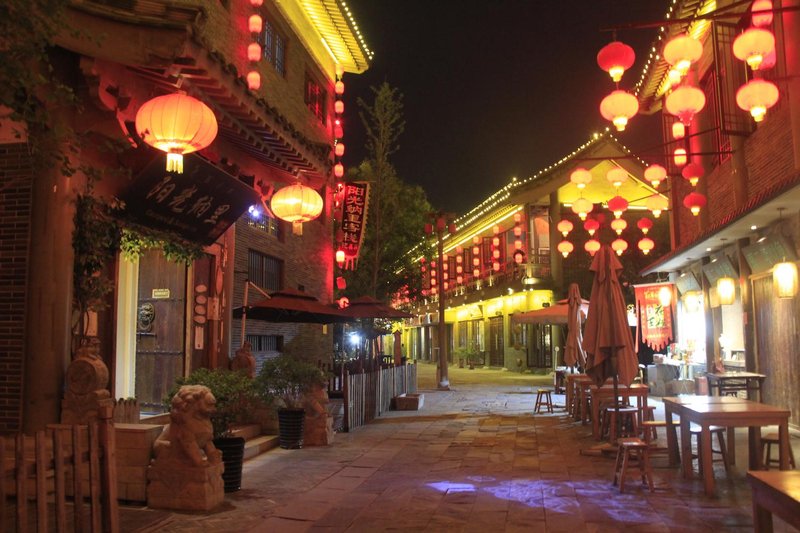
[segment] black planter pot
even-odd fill
[[[305,409],[278,409],[279,433],[279,444],[281,448],[288,449],[297,449],[302,448],[303,444]]]
[[[244,455],[245,438],[239,437],[224,437],[213,440],[213,442],[216,448],[220,450],[224,466],[223,480],[224,484],[224,492],[228,493],[237,491],[241,489],[242,468]]]

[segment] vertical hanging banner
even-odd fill
[[[342,249],[345,253],[345,263],[344,268],[354,270],[364,236],[364,232],[367,218],[369,195],[369,182],[351,182],[344,185],[344,199],[342,209]]]
[[[674,314],[673,309],[676,298],[674,286],[671,282],[645,285],[635,285],[635,295],[638,318],[638,325],[641,329],[641,337],[646,345],[657,351],[661,350],[674,340],[673,319]],[[660,295],[662,289],[667,289],[671,296],[669,305],[663,305]]]

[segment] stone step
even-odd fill
[[[261,435],[261,427],[257,424],[249,424],[247,425],[241,425],[236,427],[233,431],[233,436],[246,438],[245,440],[255,439]]]
[[[244,454],[244,460],[247,460],[257,456],[270,450],[278,447],[279,443],[279,439],[277,435],[265,435],[246,440]]]

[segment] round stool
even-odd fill
[[[726,471],[727,473],[729,470],[729,463],[727,455],[727,449],[725,443],[724,434],[728,428],[720,426],[710,426],[709,430],[711,438],[713,442],[713,436],[716,434],[719,446],[719,449],[714,449],[712,444],[712,462],[714,462],[713,456],[716,454],[720,455]],[[700,457],[701,436],[702,432],[700,426],[693,425],[689,427],[691,436],[696,436],[697,444],[697,454],[692,456],[694,458],[698,458],[698,462],[701,472],[703,467]]]
[[[638,433],[637,421],[638,409],[635,407],[612,407],[606,407],[604,412],[606,416],[604,420],[606,424],[601,431],[601,434],[606,434],[606,429],[609,436],[609,442],[614,443],[618,437],[628,436],[635,437]],[[617,436],[617,430],[619,426],[621,430]],[[619,420],[616,416],[619,415]]]
[[[615,466],[615,470],[613,484],[619,486],[620,492],[624,492],[624,486],[625,480],[629,466],[638,466],[639,472],[643,483],[647,483],[650,492],[654,491],[652,475],[652,470],[649,459],[649,447],[643,440],[636,438],[624,438],[619,440],[618,451]]]
[[[552,413],[554,412],[551,395],[551,389],[538,389],[537,394],[534,410],[534,413],[540,413],[542,408],[546,408],[547,412]]]
[[[779,444],[779,437],[778,433],[770,433],[761,437],[762,456],[766,450],[766,454],[764,460],[764,466],[768,471],[771,464],[780,465],[780,459],[771,459],[771,448],[774,443],[777,447]],[[796,465],[793,451],[790,444],[789,449],[789,458],[790,466],[794,469]]]

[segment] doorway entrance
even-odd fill
[[[503,339],[504,335],[503,320],[503,316],[498,317],[493,317],[489,319],[489,347],[489,365],[503,367],[504,365],[504,348]]]

